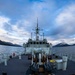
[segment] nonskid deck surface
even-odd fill
[[[30,62],[27,58],[27,56],[23,55],[22,54],[22,59],[20,59],[17,57],[13,58],[8,61],[8,65],[6,66],[4,66],[4,63],[0,64],[0,75],[3,75],[1,74],[6,72],[7,74],[8,75],[25,75],[26,71],[28,68],[30,64]]]
[[[23,55],[22,54],[22,59],[20,59],[17,57],[13,58],[8,61],[8,65],[6,66],[4,66],[4,63],[1,63],[0,66],[0,75],[2,75],[2,73],[7,73],[7,75],[26,75],[27,70],[28,71],[30,63],[32,62],[30,61],[29,61],[27,56]],[[56,75],[70,75],[75,74],[75,62],[71,61],[68,61],[68,66],[66,71],[59,70],[58,72],[56,69],[55,74]]]
[[[65,71],[60,70],[56,71],[56,75],[75,75],[75,62],[71,61],[68,61],[68,63],[67,70]]]

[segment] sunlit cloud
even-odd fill
[[[0,0],[0,40],[6,41],[19,44],[23,44],[24,42],[28,42],[27,41],[31,36],[31,32],[35,33],[33,32],[35,31],[31,31],[36,27],[37,21],[37,17],[38,19],[38,23],[40,28],[44,30],[39,32],[41,32],[40,34],[41,36],[44,31],[45,35],[45,38],[47,38],[49,42],[53,42],[51,43],[56,44],[64,41],[65,42],[67,43],[69,40],[69,43],[74,43],[74,41],[73,41],[75,37],[75,20],[74,22],[75,18],[75,1],[73,0],[62,0],[64,1],[59,0],[55,1],[57,0],[17,0],[13,1],[15,0],[9,1],[11,0],[3,1],[5,0]],[[33,33],[33,37],[34,39],[34,35]]]
[[[26,41],[30,36],[30,33],[29,32],[25,31],[23,27],[19,27],[19,24],[21,23],[15,23],[17,24],[13,25],[10,23],[10,19],[2,16],[0,16],[0,40],[6,41],[14,43],[22,44],[24,40],[25,43]],[[8,28],[6,29],[8,30],[3,29],[6,27],[9,27],[10,24],[11,28],[11,31],[9,33]],[[27,23],[29,22],[24,22]],[[9,25],[8,26],[8,24],[9,24]]]
[[[58,28],[59,32],[59,35],[60,33],[62,37],[62,33],[64,37],[67,36],[69,37],[70,36],[74,35],[75,33],[74,34],[75,30],[74,27],[75,29],[75,20],[74,22],[75,18],[75,13],[74,15],[75,11],[75,4],[71,4],[73,5],[69,5],[62,10],[59,14],[56,19],[56,24]]]

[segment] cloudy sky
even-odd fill
[[[21,44],[22,46],[22,43],[26,42],[29,37],[30,39],[31,33],[32,31],[33,33],[35,32],[31,30],[36,27],[37,21],[37,16],[38,18],[38,23],[40,28],[44,30],[39,32],[41,36],[44,31],[45,37],[46,38],[47,38],[49,42],[53,43],[54,44],[61,42],[75,43],[75,0],[0,0],[0,40],[6,41],[18,44]],[[34,35],[33,36],[34,38]]]

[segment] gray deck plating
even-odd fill
[[[30,62],[27,58],[27,56],[23,55],[22,54],[22,59],[18,59],[18,57],[16,57],[12,59],[11,58],[8,62],[8,66],[4,66],[4,63],[1,63],[0,66],[0,75],[2,75],[3,72],[6,72],[7,74],[8,75],[26,75],[26,72],[30,64]],[[70,75],[75,74],[75,62],[71,61],[68,61],[68,67],[66,71],[59,70],[58,72],[56,69],[55,75]]]

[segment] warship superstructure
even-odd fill
[[[48,43],[47,39],[44,38],[44,34],[43,37],[43,39],[39,39],[40,34],[39,36],[40,32],[39,33],[40,29],[38,26],[38,19],[37,22],[37,27],[36,25],[35,31],[36,39],[33,39],[31,34],[31,37],[25,45],[25,54],[29,55],[28,56],[28,59],[31,60],[31,66],[29,67],[30,69],[30,73],[28,74],[35,75],[41,75],[39,74],[46,75],[50,75],[48,74],[53,75],[56,67],[54,66],[58,65],[58,69],[62,67],[59,67],[61,62],[62,64],[63,62],[63,70],[66,70],[67,64],[67,56],[64,56],[62,61],[62,58],[58,58],[60,57],[54,55],[54,53],[52,56],[51,52],[52,44],[50,43]],[[58,63],[55,63],[56,62]]]
[[[35,33],[36,37],[35,38],[37,39],[33,39],[31,34],[31,37],[25,45],[26,50],[25,53],[27,54],[31,54],[33,51],[33,53],[36,52],[41,52],[47,54],[51,54],[51,50],[50,50],[52,46],[51,42],[50,44],[46,41],[48,40],[44,38],[44,34],[43,32],[43,37],[42,35],[43,39],[39,39],[39,34],[40,28],[38,26],[38,19],[37,21],[37,25],[35,29]]]

